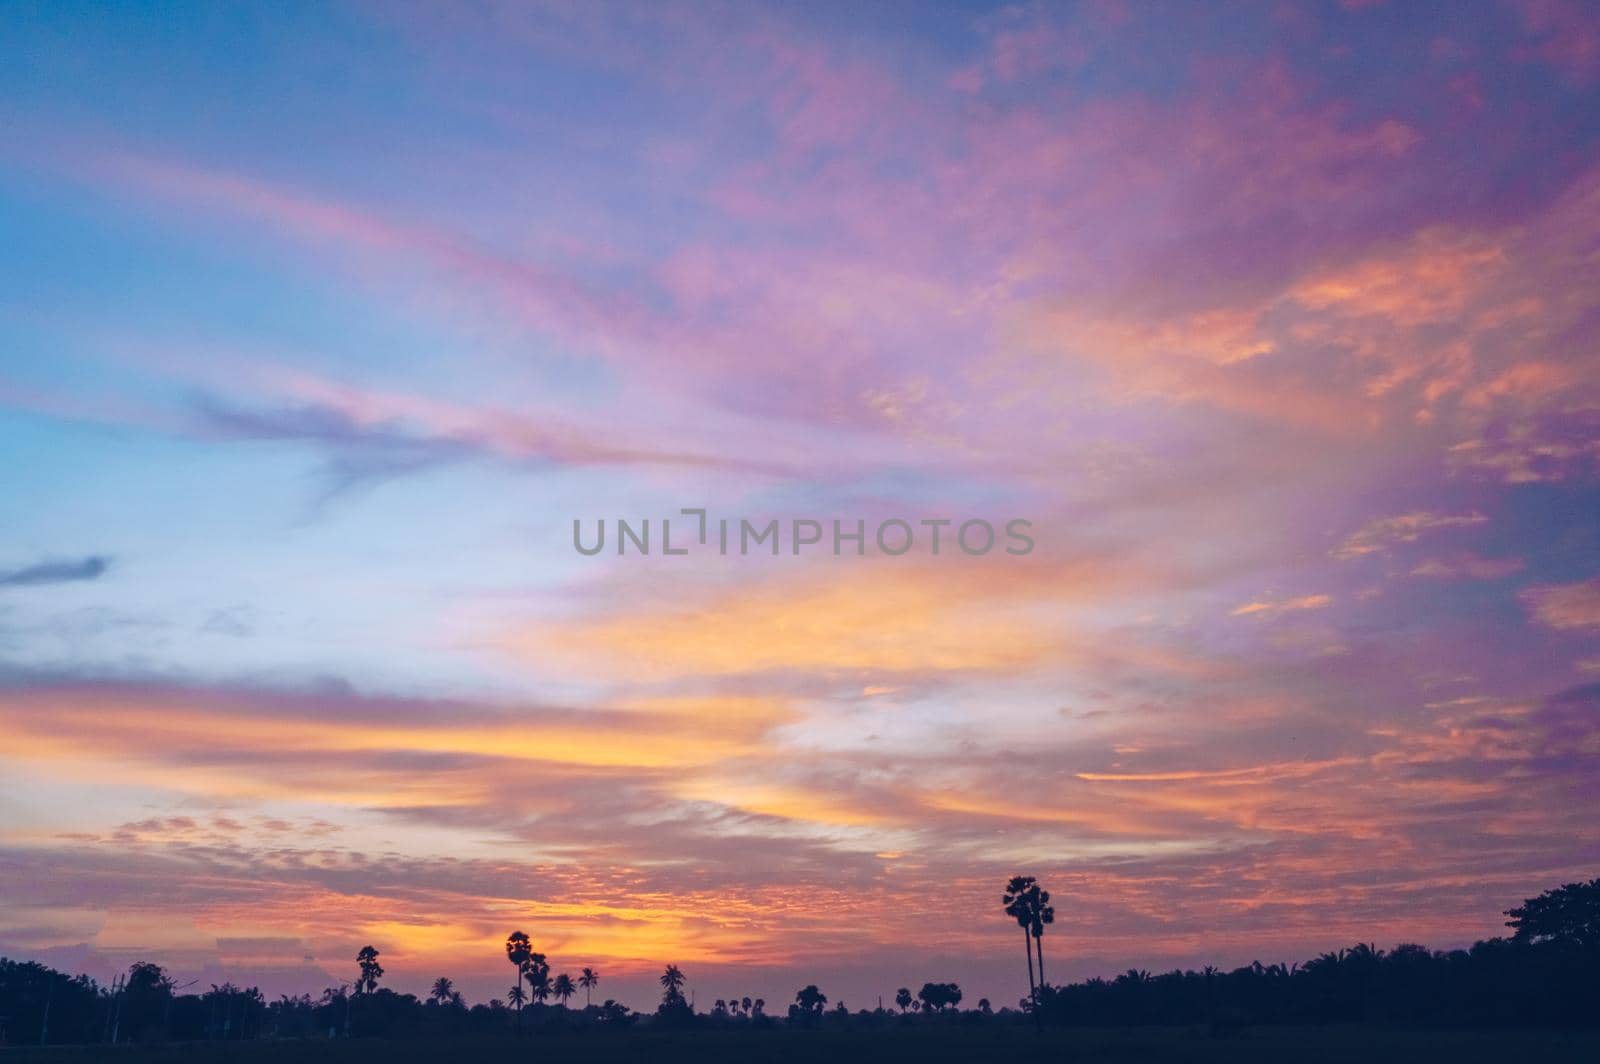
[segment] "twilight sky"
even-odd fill
[[[265,5],[7,5],[0,30],[0,952],[103,974],[138,957],[296,992],[348,978],[359,946],[377,944],[396,987],[417,992],[443,973],[481,1000],[511,985],[500,942],[520,926],[560,971],[598,966],[604,994],[643,1006],[660,964],[680,963],[702,1002],[736,992],[784,1002],[806,981],[857,1007],[930,979],[1010,1002],[1027,988],[999,887],[1018,870],[1038,875],[1056,896],[1050,976],[1296,959],[1358,940],[1456,945],[1497,932],[1502,908],[1600,865],[1600,20],[1591,6],[1547,2],[1384,5],[1345,4]],[[750,520],[1031,519],[1032,554],[857,556],[578,555],[572,520],[675,517],[683,506]]]

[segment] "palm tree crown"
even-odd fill
[[[592,989],[599,984],[599,975],[593,968],[585,967],[581,969],[578,985],[585,990],[587,1008],[591,1003],[591,995]]]
[[[528,935],[519,930],[512,932],[504,943],[508,961],[514,965],[520,971],[528,961],[531,954],[531,943]]]
[[[521,1024],[521,1010],[526,998],[521,988],[523,973],[531,956],[531,943],[528,935],[519,930],[515,930],[508,937],[504,945],[508,961],[514,965],[518,974],[516,992],[509,998],[516,1009],[519,1029]]]

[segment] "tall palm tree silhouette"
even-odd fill
[[[453,981],[446,977],[439,977],[434,983],[429,995],[430,999],[442,1006],[449,1003],[453,996]]]
[[[529,986],[530,998],[541,1004],[548,1000],[552,991],[549,965],[544,954],[532,951],[525,966],[525,976]]]
[[[567,1005],[567,1001],[576,992],[577,986],[567,973],[561,973],[554,979],[551,990],[552,994],[559,1000],[564,1009]]]
[[[1005,913],[1013,918],[1024,932],[1030,990],[1029,999],[1037,1005],[1037,989],[1034,974],[1032,936],[1032,926],[1034,919],[1033,906],[1037,890],[1036,878],[1031,876],[1013,876],[1007,883],[1002,900]]]
[[[526,998],[521,989],[522,975],[531,955],[531,945],[529,937],[522,931],[516,930],[509,935],[505,943],[505,949],[508,961],[515,966],[517,973],[517,992],[511,999],[516,1008],[519,1028],[520,1030],[522,1006]]]
[[[599,983],[599,975],[595,970],[589,967],[585,967],[581,969],[578,985],[585,990],[586,998],[586,1010],[591,1004],[591,997],[592,989]]]
[[[670,1003],[680,1002],[683,998],[682,989],[686,982],[685,974],[674,964],[668,964],[659,979],[660,984],[664,990],[664,1000]]]
[[[1042,947],[1042,939],[1045,925],[1054,924],[1054,908],[1049,904],[1050,894],[1035,885],[1032,889],[1030,932],[1038,958],[1038,978],[1041,986],[1046,985]]]

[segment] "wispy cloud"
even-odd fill
[[[1399,544],[1415,543],[1425,535],[1436,530],[1481,525],[1489,520],[1482,512],[1455,515],[1416,511],[1409,513],[1380,518],[1369,522],[1348,537],[1330,553],[1336,559],[1345,560],[1383,552]]]
[[[0,570],[0,588],[30,587],[97,580],[109,570],[112,560],[109,556],[91,555],[79,559],[61,560],[47,560],[8,570]]]

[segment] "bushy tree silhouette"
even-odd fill
[[[806,1022],[814,1022],[820,1018],[827,1003],[828,999],[815,984],[808,984],[796,993],[794,1005],[794,1009],[798,1017]]]
[[[944,1012],[948,1008],[957,1007],[962,997],[962,992],[956,983],[924,983],[917,996],[924,1012]]]
[[[384,974],[384,970],[378,959],[380,955],[378,950],[370,944],[363,947],[357,955],[359,973],[355,986],[358,993],[371,993],[375,991]]]
[[[1514,930],[1514,939],[1519,942],[1565,942],[1586,949],[1600,948],[1600,877],[1589,881],[1567,884],[1527,900],[1521,906],[1505,911],[1506,925]]]

